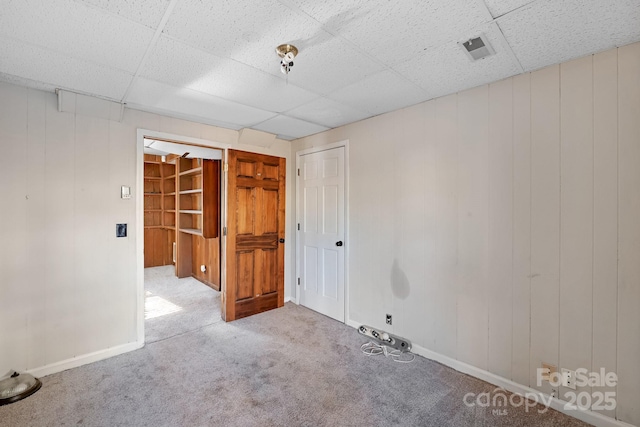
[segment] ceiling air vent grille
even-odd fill
[[[462,46],[464,51],[472,61],[478,60],[494,54],[495,52],[484,35],[474,38],[462,43]]]

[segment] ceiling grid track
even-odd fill
[[[497,21],[493,21],[492,24],[497,29],[497,33],[502,40],[503,45],[506,49],[506,54],[511,58],[518,68],[520,73],[524,73],[525,70],[520,61],[515,54],[512,49],[501,28]]]
[[[136,80],[139,76],[142,70],[145,65],[150,54],[154,48],[163,31],[174,8],[178,1],[179,0],[171,0],[170,4],[168,5],[162,18],[151,41],[148,46],[142,59],[137,69],[120,102],[125,103]]]
[[[497,17],[493,17],[492,13],[487,5],[485,0],[477,0],[483,7],[487,14],[490,19],[490,24],[495,27],[497,33],[501,39],[502,44],[506,49],[506,53],[512,60],[517,66],[520,73],[524,73],[525,71],[520,61],[515,54],[511,46],[505,36],[497,20],[500,18],[529,5],[538,0],[532,0],[525,4],[519,7],[501,15]]]

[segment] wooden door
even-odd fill
[[[300,304],[340,321],[345,322],[345,293],[344,289],[345,275],[345,225],[344,189],[345,183],[344,146],[299,156],[298,196],[299,246],[298,258],[299,262],[298,276],[301,280],[298,287]]]
[[[233,150],[229,150],[228,161],[228,220],[226,268],[226,285],[222,295],[222,316],[225,321],[230,321],[279,307],[284,304],[284,241],[285,219],[285,159],[281,158]]]

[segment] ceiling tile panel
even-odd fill
[[[213,0],[207,1],[185,0],[178,3],[167,23],[164,32],[172,37],[183,41],[192,46],[204,49],[219,56],[228,57],[263,70],[270,70],[275,73],[279,72],[279,59],[275,53],[275,48],[281,43],[292,43],[301,48],[305,48],[304,41],[313,41],[322,30],[316,22],[291,10],[276,0]]]
[[[640,39],[640,0],[567,0],[563,1],[549,0],[539,0],[505,16],[498,21],[505,36],[525,70],[530,71],[540,68],[636,41]]]
[[[54,92],[58,86],[40,81],[30,79],[14,75],[4,73],[0,72],[0,81],[11,84],[20,86],[24,86],[35,89],[47,92]]]
[[[116,100],[122,99],[133,76],[128,73],[52,52],[42,48],[11,39],[0,37],[0,72],[44,83],[57,87]]]
[[[274,116],[274,113],[243,105],[217,97],[200,92],[184,88],[180,88],[142,78],[137,78],[128,97],[126,102],[141,106],[147,106],[156,111],[160,110],[164,111],[181,113],[183,117],[189,117],[193,119],[205,119],[204,123],[222,122],[231,124],[238,128],[250,126],[264,121]]]
[[[309,15],[321,22],[330,30],[350,41],[371,55],[389,65],[409,59],[423,50],[449,41],[467,37],[467,32],[481,24],[491,21],[491,16],[481,1],[458,0],[431,0],[394,2],[386,0],[376,0],[369,2],[342,2],[338,0],[319,2],[312,0],[289,0]]]
[[[162,35],[141,72],[141,76],[176,86],[181,86],[269,111],[281,112],[308,102],[318,96],[291,84],[287,84],[284,76],[278,77],[230,59],[218,57],[169,38]]]
[[[384,6],[389,0],[352,0],[347,2],[342,0],[326,0],[322,1],[308,0],[280,0],[280,2],[287,5],[292,8],[297,8],[321,24],[325,28],[334,31],[343,29],[358,21],[362,18],[370,14],[375,10]]]
[[[77,0],[91,5],[118,15],[130,20],[154,29],[155,30],[159,24],[171,0]]]
[[[371,116],[368,112],[361,111],[344,104],[342,104],[327,98],[319,98],[304,105],[293,109],[285,113],[289,116],[316,123],[330,128],[334,128],[345,124],[355,122]]]
[[[383,64],[354,48],[340,38],[332,36],[328,33],[321,34],[312,40],[308,40],[302,45],[298,46],[300,51],[289,74],[288,78],[291,83],[320,94],[327,94],[356,82],[385,68]],[[271,71],[282,76],[279,67],[279,57],[274,54],[273,50],[265,49],[265,54],[264,62],[268,62]]]
[[[508,54],[508,48],[495,23],[475,30],[470,34],[472,38],[484,34],[497,53],[477,61],[471,61],[457,42],[451,42],[425,51],[411,60],[397,65],[393,68],[435,97],[441,96],[502,79],[520,73],[518,65],[514,58]]]
[[[525,5],[529,4],[537,0],[484,0],[490,12],[495,19]]]
[[[368,112],[375,115],[405,107],[431,98],[430,94],[404,79],[392,70],[385,70],[378,73],[331,94],[327,97],[333,100],[350,106],[359,110]]]
[[[153,30],[106,12],[100,12],[94,8],[72,0],[12,0],[3,2],[0,18],[0,34],[9,37],[65,54],[65,55],[131,72],[135,72],[154,34]]]
[[[286,139],[297,138],[317,133],[327,130],[329,128],[322,126],[302,120],[282,115],[281,114],[251,128],[275,134],[280,138]]]

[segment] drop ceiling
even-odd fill
[[[640,0],[350,0],[44,0],[0,0],[0,80],[48,90],[59,88],[126,103],[129,107],[234,129],[248,128],[273,133],[284,139],[294,139],[525,72],[640,40]],[[497,53],[472,63],[459,44],[483,34]],[[289,76],[282,75],[275,47],[283,43],[295,44],[300,50]]]

